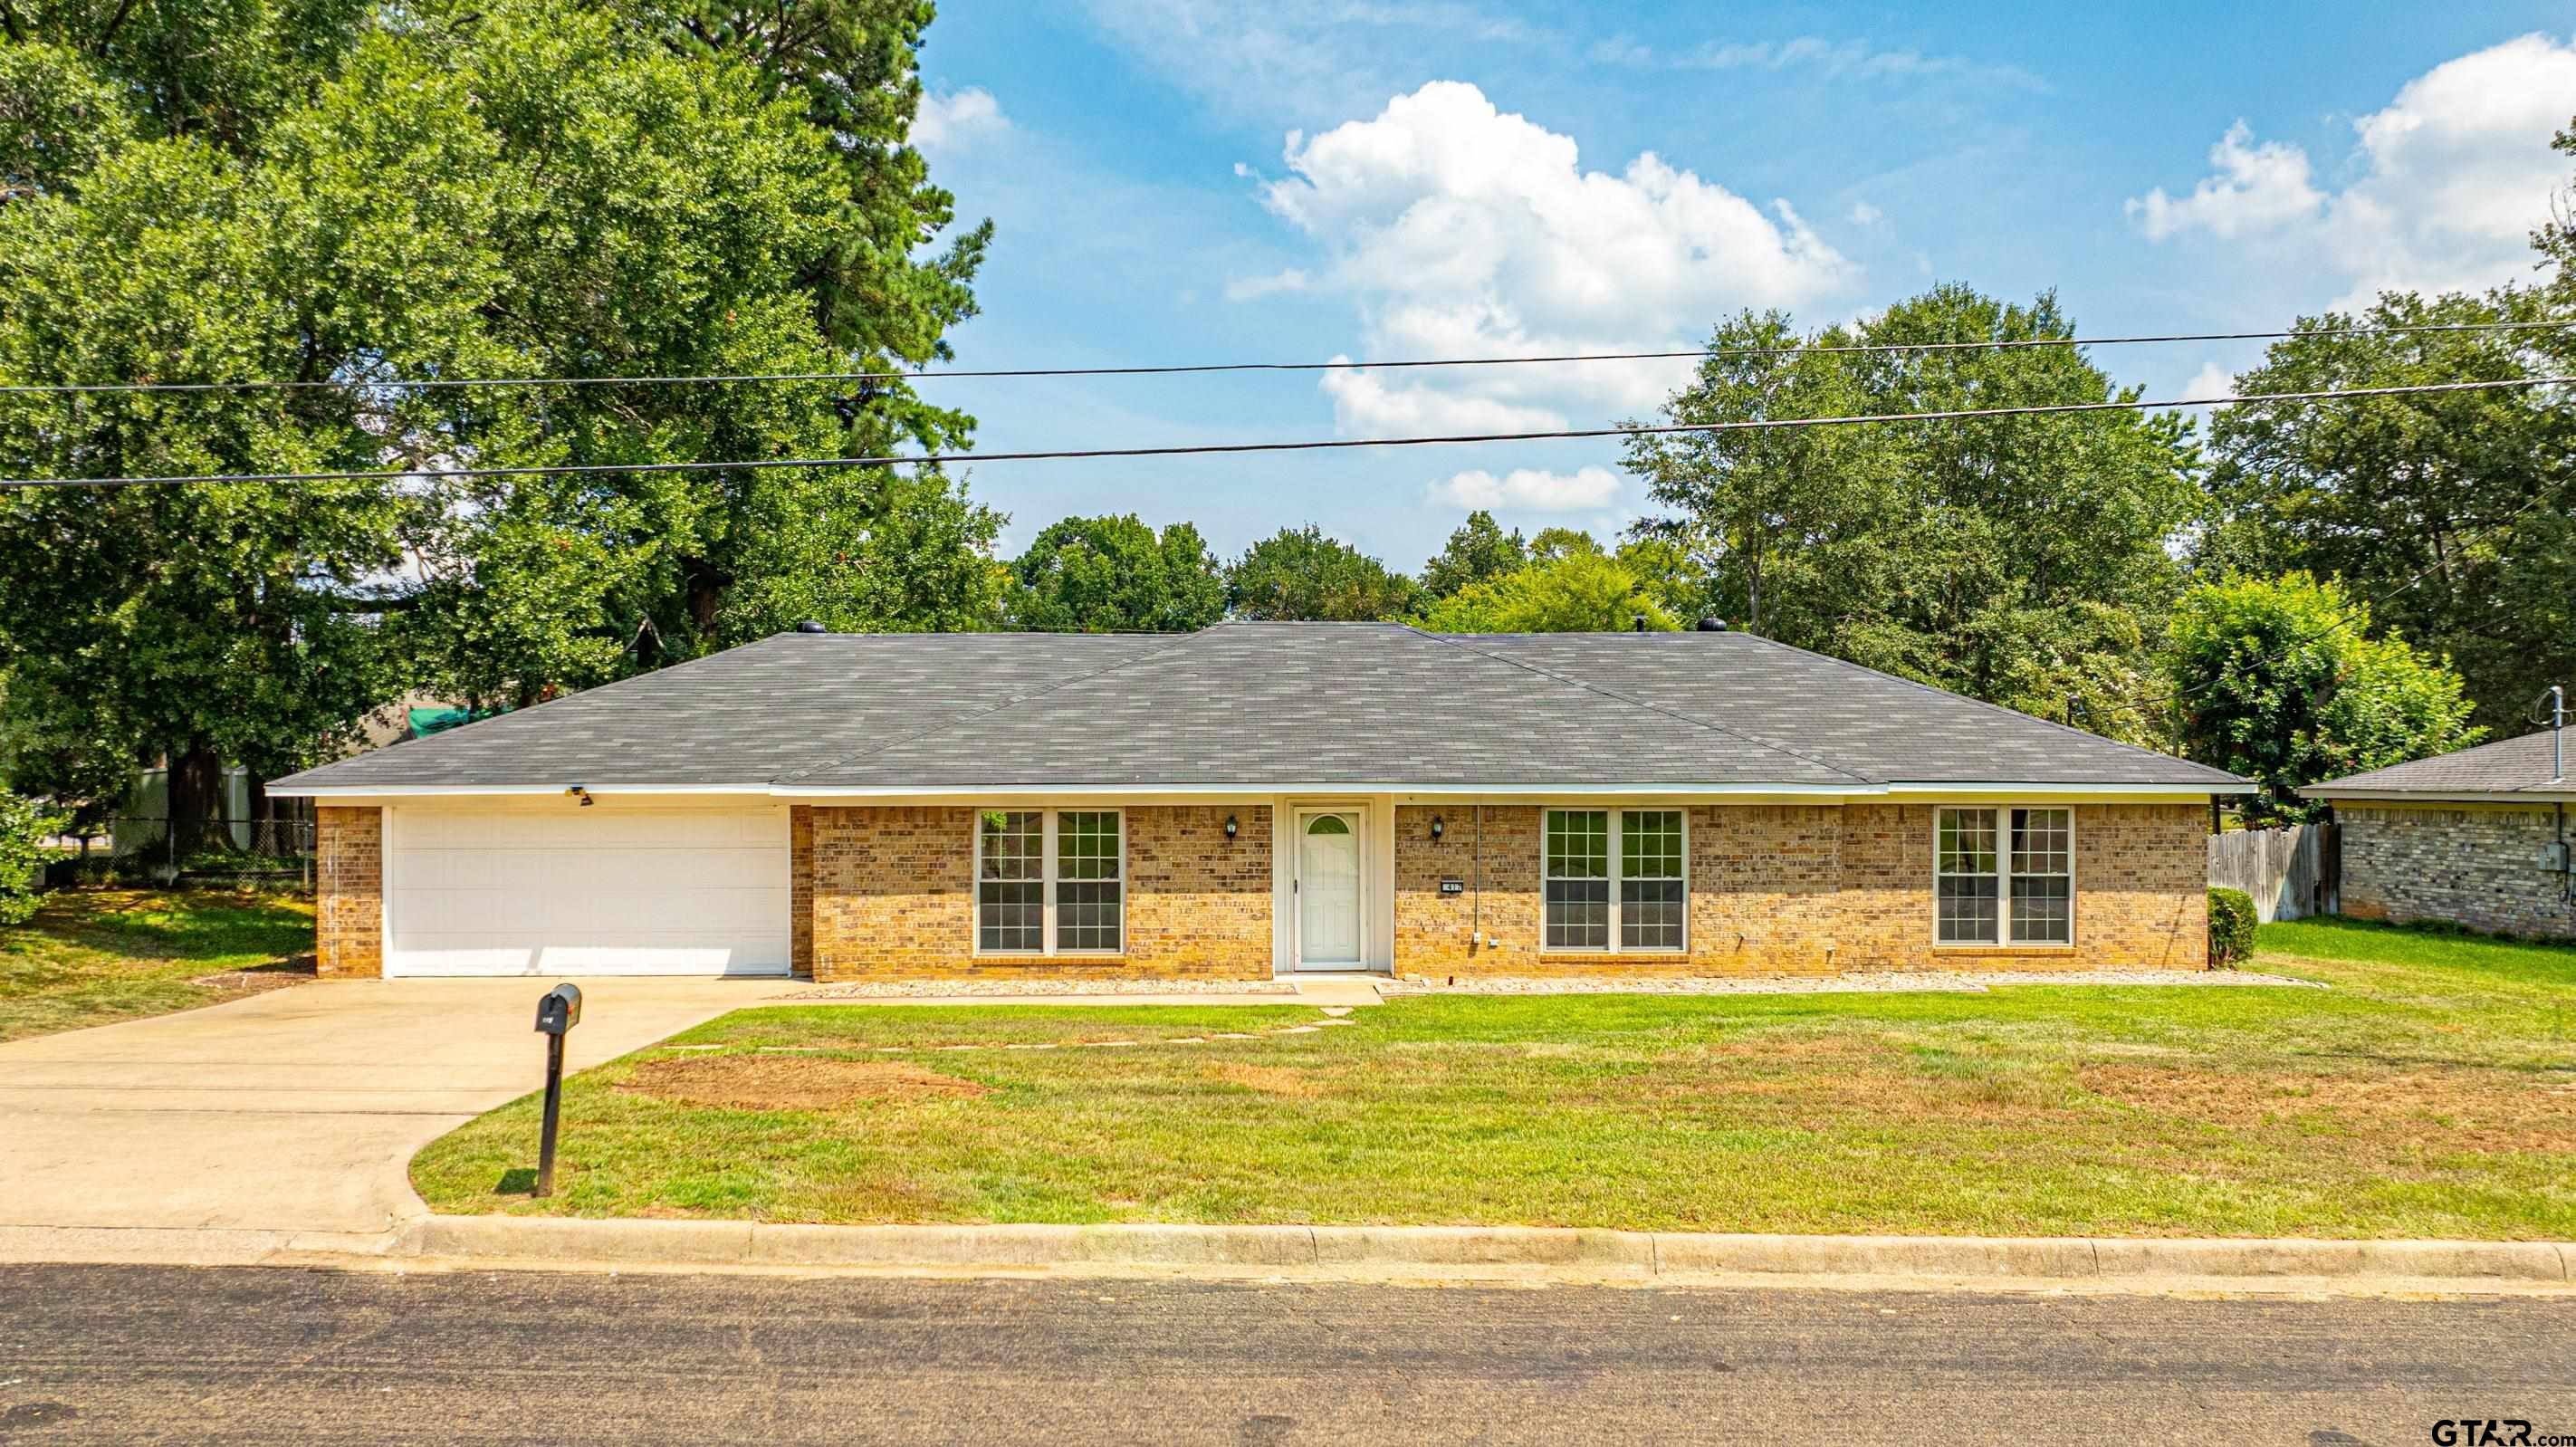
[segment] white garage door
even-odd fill
[[[386,813],[387,975],[778,975],[790,972],[789,834],[786,808],[660,810],[571,806],[529,811],[394,807]]]

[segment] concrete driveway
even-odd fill
[[[0,1228],[379,1233],[425,1208],[407,1184],[407,1161],[422,1145],[474,1116],[542,1086],[544,1046],[533,1030],[534,1008],[550,979],[318,982],[214,1007],[0,1045]],[[802,985],[792,980],[583,979],[584,1020],[570,1036],[569,1069],[586,1067]]]

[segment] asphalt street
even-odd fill
[[[0,1444],[234,1443],[835,1442],[1585,1443],[1638,1441],[2425,1443],[2442,1419],[2525,1419],[2538,1441],[2576,1426],[2576,1299],[2311,1300],[1549,1287],[1525,1290],[1322,1284],[509,1274],[409,1275],[269,1269],[0,1267]]]

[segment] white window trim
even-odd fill
[[[1593,805],[1549,804],[1542,808],[1538,844],[1539,899],[1538,944],[1541,955],[1677,957],[1690,952],[1691,846],[1691,810],[1679,805],[1605,803]],[[1609,911],[1606,943],[1601,946],[1554,945],[1548,942],[1547,900],[1549,815],[1561,812],[1589,812],[1604,811],[1608,814]],[[1625,812],[1673,812],[1681,817],[1682,940],[1677,946],[1627,947],[1621,943],[1622,832]]]
[[[1931,916],[1928,930],[1935,950],[2063,952],[2073,950],[2079,937],[2079,889],[2077,881],[2078,833],[2077,810],[2069,803],[2043,801],[1934,806],[1931,815]],[[2009,938],[2012,926],[2010,813],[2015,809],[2045,809],[2065,812],[2067,819],[2067,864],[2068,930],[2064,941],[2017,941]],[[1941,939],[1939,884],[1941,879],[1940,836],[1942,815],[1971,811],[1992,812],[1996,817],[1996,859],[1998,939],[1994,941],[1952,941]],[[1982,876],[1956,875],[1947,877],[1973,878]]]
[[[973,840],[970,939],[972,957],[1005,960],[1034,960],[1058,957],[1100,959],[1124,958],[1129,944],[1127,917],[1132,890],[1128,858],[1129,836],[1123,808],[1034,809],[987,805],[970,810],[969,826]],[[1058,858],[1057,845],[1061,813],[1107,813],[1116,817],[1118,832],[1118,947],[1113,949],[1074,949],[1058,947],[1057,916]],[[1033,812],[1041,815],[1041,948],[1033,950],[983,948],[981,891],[982,816],[989,812]]]

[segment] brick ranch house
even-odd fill
[[[2576,913],[2567,861],[2570,804],[2576,804],[2576,784],[2564,775],[2576,765],[2576,734],[2561,749],[2545,731],[2321,783],[2300,791],[2306,797],[2331,803],[2340,843],[2340,911],[2347,916],[2396,922],[2446,922],[2497,934],[2576,937]]]
[[[1444,637],[1397,624],[1231,623],[1176,636],[790,634],[316,769],[271,787],[317,801],[320,968],[330,976],[792,973],[824,981],[1014,975],[1263,978],[1305,970],[1445,975],[1814,973],[1842,970],[2203,967],[2208,799],[2247,787],[2232,776],[1738,632]]]

